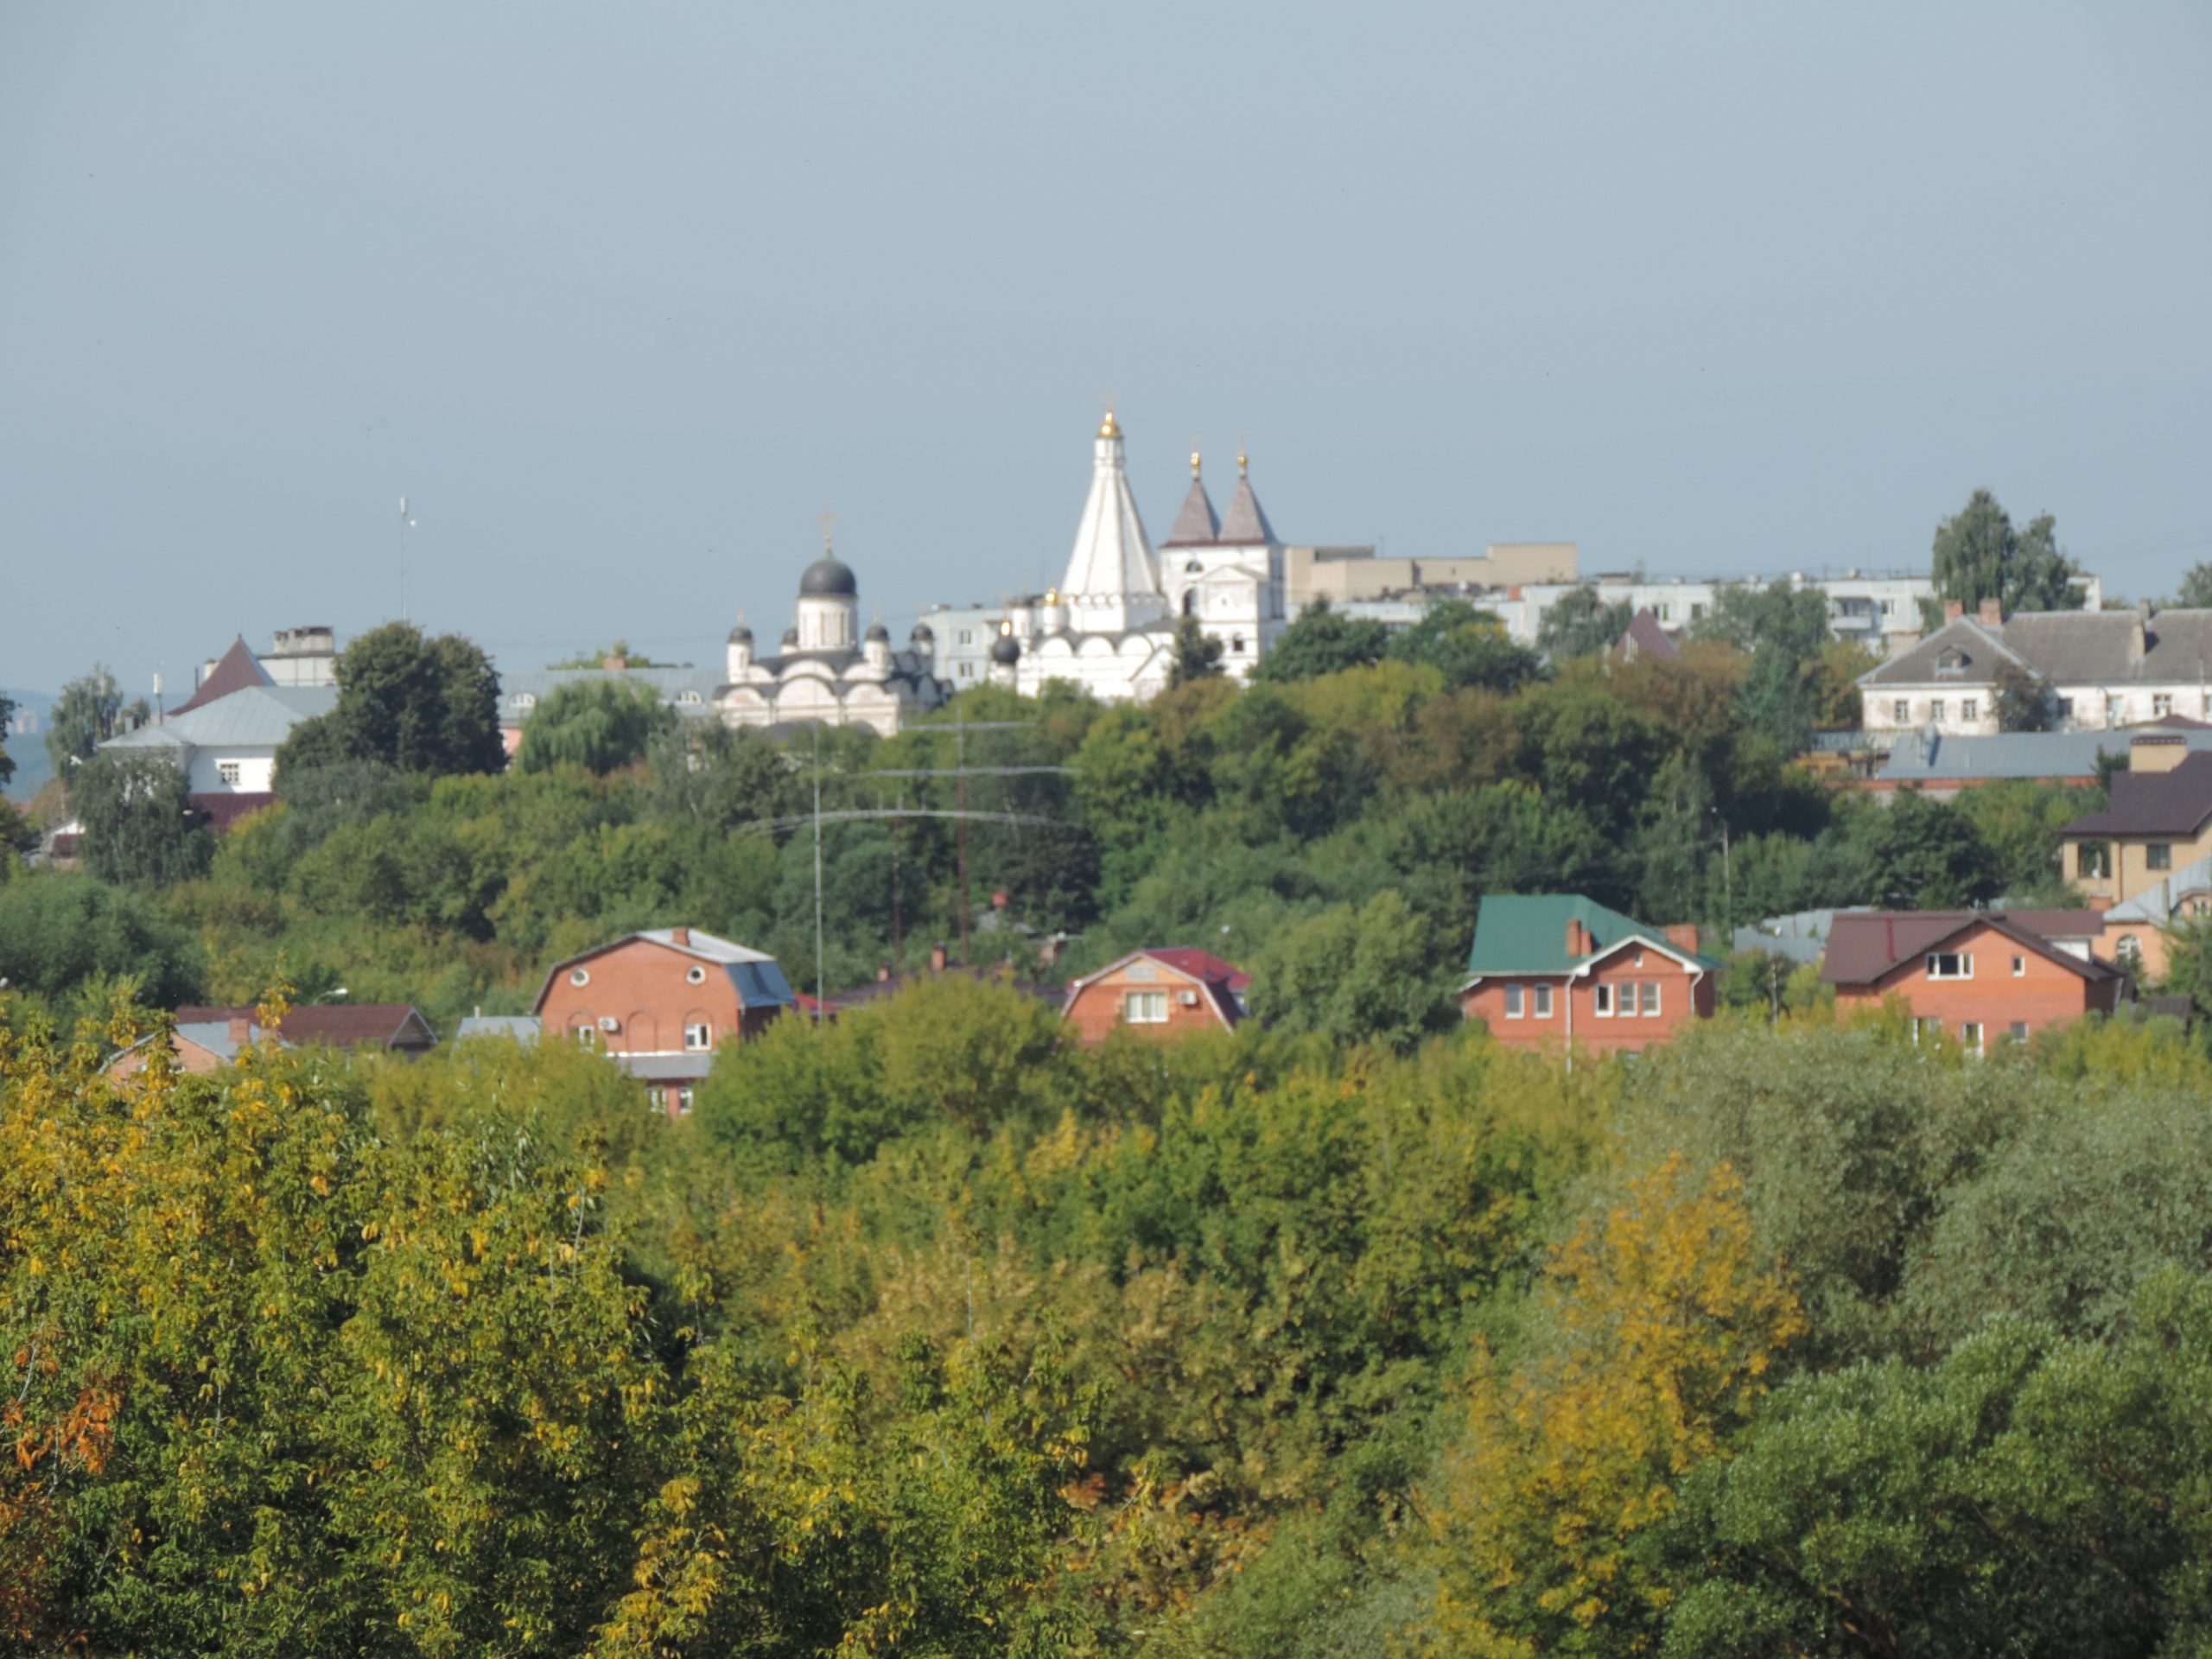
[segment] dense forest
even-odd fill
[[[1464,1030],[1402,1053],[1277,1031],[1071,1050],[1050,1010],[1009,988],[950,976],[817,1030],[794,1020],[721,1057],[694,1118],[669,1123],[594,1055],[473,1038],[415,1063],[260,1050],[220,1075],[106,1081],[99,1062],[130,1024],[71,1043],[34,1018],[0,1039],[1,1396],[0,1630],[23,1652],[591,1655],[1159,1653],[1162,1655],[2189,1655],[2212,1638],[2210,1071],[2172,1021],[2093,1021],[1982,1061],[1876,1022],[1728,1015],[1644,1060],[1560,1067]]]
[[[468,1010],[526,1011],[549,963],[636,927],[685,922],[772,951],[795,985],[837,990],[962,940],[963,822],[969,957],[1059,978],[1142,945],[1203,944],[1253,973],[1256,1006],[1274,1021],[1345,1038],[1407,1041],[1449,1020],[1446,997],[1484,892],[1579,891],[1652,922],[1738,923],[1820,905],[2063,901],[2054,829],[2101,802],[2101,792],[2019,784],[1976,788],[1949,806],[1909,796],[1886,807],[1799,763],[1807,730],[1848,717],[1858,653],[1828,641],[1819,594],[1738,589],[1676,659],[1624,661],[1602,651],[1623,619],[1560,607],[1543,655],[1516,647],[1482,612],[1446,605],[1403,634],[1316,610],[1300,620],[1247,687],[1192,664],[1183,681],[1145,707],[1105,707],[1065,690],[1033,701],[982,688],[887,741],[849,728],[792,741],[683,719],[615,681],[563,688],[534,714],[514,768],[481,771],[496,747],[489,669],[465,642],[378,629],[349,648],[338,715],[303,726],[279,760],[278,803],[215,839],[192,827],[181,779],[159,763],[91,757],[77,774],[87,874],[0,884],[0,976],[67,1023],[135,974],[152,1001],[247,1001],[281,981],[300,999],[413,1001],[444,1029]],[[1730,982],[1771,1007],[1777,975],[1750,963]],[[823,953],[817,952],[814,823],[819,788]]]

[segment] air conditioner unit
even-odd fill
[[[615,1016],[602,1016],[599,1021],[599,1027],[602,1032],[612,1033],[619,1032],[620,1028],[620,1020]]]
[[[1184,1007],[1196,1007],[1198,1003],[1198,995],[1194,989],[1185,989],[1179,993],[1179,1001]]]

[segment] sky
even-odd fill
[[[524,668],[619,638],[658,658],[712,664],[739,614],[773,638],[830,509],[866,610],[900,636],[922,608],[1052,583],[1067,559],[1107,399],[1126,429],[1132,486],[1155,537],[1173,520],[1194,442],[1223,500],[1240,444],[1276,531],[1293,543],[1379,543],[1391,555],[1467,555],[1500,540],[1574,540],[1584,568],[1692,575],[1925,568],[1934,525],[1986,486],[2021,520],[2042,510],[2111,592],[2155,596],[2212,550],[2212,6],[2175,3],[1555,4],[735,6],[700,4],[52,5],[0,0],[0,684],[50,690],[102,661],[137,693],[164,666],[173,702],[198,660],[299,623],[356,632],[401,613],[398,499],[414,508],[407,610]]]

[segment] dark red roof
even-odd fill
[[[425,1020],[409,1004],[313,1004],[289,1009],[277,1029],[283,1040],[295,1044],[324,1043],[334,1046],[428,1047],[435,1040]],[[251,1006],[189,1006],[179,1007],[174,1015],[177,1024],[221,1023],[237,1018],[255,1019],[257,1011]]]
[[[251,687],[274,685],[274,682],[239,638],[218,662],[207,678],[184,702],[166,713],[172,716],[206,706],[235,691]]]
[[[2164,772],[2124,772],[2112,775],[2107,810],[2075,820],[2059,832],[2065,838],[2109,836],[2190,836],[2212,817],[2212,751],[2193,751],[2176,766]]]
[[[1251,977],[1239,968],[1194,946],[1149,949],[1140,953],[1193,977],[1221,984],[1232,992],[1240,993],[1249,988]]]
[[[1647,606],[1637,611],[1616,646],[1630,655],[1641,655],[1657,660],[1671,659],[1679,656],[1679,651],[1672,639],[1663,630],[1652,609]]]
[[[2053,944],[2050,938],[2025,925],[2024,918],[2078,918],[2080,912],[2037,912],[1943,911],[1940,912],[1839,912],[1831,921],[1822,978],[1835,984],[1872,984],[1899,966],[1927,954],[1978,925],[1983,925],[2091,981],[2118,976],[2120,970],[2095,959],[2078,957]]]
[[[192,804],[207,816],[207,828],[217,836],[225,833],[246,815],[275,804],[278,797],[272,791],[201,791],[191,793],[188,798]]]

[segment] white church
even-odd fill
[[[1252,489],[1246,457],[1239,455],[1239,480],[1226,517],[1217,516],[1201,478],[1200,455],[1192,454],[1191,488],[1168,537],[1155,556],[1128,482],[1122,429],[1110,409],[1096,434],[1093,475],[1063,582],[1040,599],[1006,608],[991,652],[991,679],[1036,696],[1052,680],[1071,682],[1108,701],[1146,700],[1168,684],[1177,624],[1188,616],[1223,647],[1222,667],[1243,678],[1285,629],[1284,551]]]

